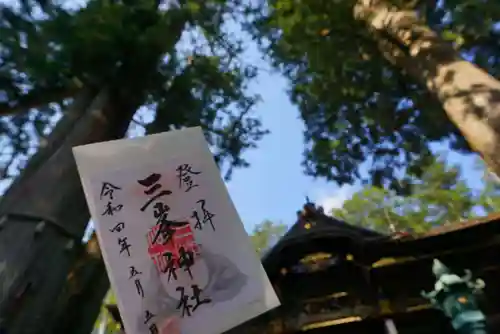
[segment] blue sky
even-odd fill
[[[259,143],[259,148],[246,153],[245,158],[252,164],[249,168],[235,171],[233,178],[227,185],[229,192],[248,231],[252,229],[254,225],[268,219],[285,223],[290,225],[294,223],[296,218],[296,211],[301,209],[307,196],[318,204],[324,206],[327,211],[334,207],[338,207],[356,191],[360,189],[359,185],[339,187],[334,183],[306,176],[301,165],[304,143],[302,134],[304,127],[297,108],[291,104],[286,92],[288,83],[285,78],[279,74],[272,71],[252,41],[248,40],[246,54],[241,58],[263,69],[258,78],[251,86],[251,91],[260,94],[263,100],[257,107],[257,112],[262,118],[264,125],[272,132]],[[461,165],[470,185],[475,188],[481,187],[481,174],[474,170],[474,157],[461,155],[454,153],[448,153],[447,158],[450,163]],[[443,145],[434,145],[435,151],[447,151],[447,147]],[[236,28],[235,33],[242,34]],[[339,87],[332,87],[333,91]]]
[[[251,164],[249,168],[237,171],[232,180],[228,184],[228,188],[238,210],[247,228],[266,219],[288,223],[294,222],[296,210],[300,210],[305,201],[305,197],[309,196],[312,200],[322,201],[335,196],[341,196],[347,191],[341,191],[332,184],[314,180],[304,175],[301,166],[303,143],[303,126],[296,108],[291,105],[285,92],[287,82],[277,74],[262,73],[257,82],[253,84],[253,89],[262,96],[263,101],[258,107],[258,113],[262,116],[264,125],[272,132],[259,145],[258,149],[247,152],[246,157]]]
[[[334,206],[338,206],[355,192],[360,186],[345,186],[340,188],[333,183],[328,183],[322,180],[315,180],[311,177],[304,175],[301,165],[303,146],[303,124],[296,107],[291,104],[286,93],[287,81],[280,75],[262,71],[258,80],[252,86],[252,90],[260,94],[264,101],[256,108],[263,120],[264,125],[270,129],[271,133],[259,144],[259,148],[248,152],[245,156],[251,164],[249,168],[236,171],[231,181],[227,184],[229,191],[245,225],[248,231],[256,224],[266,219],[294,224],[296,216],[296,211],[300,210],[305,201],[305,196],[309,196],[314,201],[328,209]],[[468,177],[469,183],[475,187],[480,187],[480,174],[473,170],[473,158],[451,153],[448,158],[450,163],[460,163]],[[254,47],[250,47],[246,59],[253,59],[257,60],[261,57]],[[438,151],[446,148],[442,145],[435,145]],[[262,60],[262,67],[267,66]]]
[[[248,38],[248,50],[242,58],[264,70],[259,77],[251,86],[251,91],[262,96],[262,101],[255,110],[262,117],[265,127],[271,131],[259,144],[259,148],[245,152],[245,158],[252,164],[249,168],[235,170],[232,179],[227,185],[231,196],[248,231],[252,230],[254,224],[261,222],[266,219],[292,224],[295,220],[295,211],[300,210],[305,201],[305,197],[309,196],[312,200],[323,202],[328,200],[335,202],[346,197],[350,188],[339,189],[333,185],[304,176],[300,165],[302,157],[303,143],[303,126],[296,108],[291,105],[286,94],[286,81],[278,74],[270,73],[268,65],[262,58],[255,45]],[[67,0],[62,2],[69,8],[76,8],[85,4],[87,0]],[[0,0],[0,3],[16,4],[18,0]],[[9,182],[2,182],[0,188],[5,188]],[[232,25],[234,32],[241,35],[237,28]]]
[[[282,76],[269,70],[269,66],[262,58],[255,45],[247,38],[247,50],[242,59],[263,69],[258,78],[251,86],[251,91],[262,96],[262,101],[256,108],[257,114],[261,115],[264,125],[272,132],[259,143],[259,148],[245,152],[245,157],[251,164],[250,168],[235,170],[232,179],[227,185],[231,196],[248,231],[252,229],[254,225],[268,219],[275,221],[280,221],[289,225],[295,223],[296,211],[300,210],[305,201],[306,196],[328,209],[334,206],[340,206],[344,200],[349,198],[359,187],[355,186],[346,186],[339,188],[335,184],[305,176],[301,165],[303,148],[303,124],[299,117],[299,113],[296,107],[291,104],[286,93],[287,83]],[[471,185],[475,187],[480,187],[480,175],[472,169],[473,161],[471,157],[465,157],[455,154],[451,154],[448,159],[453,163],[461,163]],[[72,6],[84,4],[86,0],[72,0],[65,2]],[[442,151],[445,147],[437,144],[436,149]],[[0,2],[11,2],[12,0],[0,0]],[[235,33],[242,35],[236,28]],[[332,91],[338,87],[331,87]]]
[[[247,228],[266,219],[283,222],[289,224],[294,222],[296,217],[296,211],[301,209],[307,195],[314,201],[324,202],[329,199],[335,201],[335,198],[341,199],[348,195],[348,187],[340,189],[333,184],[315,180],[304,175],[301,165],[303,146],[303,124],[299,117],[299,112],[290,102],[286,93],[287,81],[280,75],[262,71],[258,79],[252,86],[252,91],[260,94],[263,100],[257,107],[257,111],[262,118],[264,125],[272,132],[259,143],[259,148],[246,153],[245,157],[252,164],[249,168],[236,171],[232,179],[227,185],[234,202]],[[245,59],[259,59],[260,55],[253,49]]]

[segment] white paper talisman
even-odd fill
[[[219,334],[280,305],[278,299],[256,254],[228,193],[200,128],[189,128],[140,138],[112,141],[76,147],[73,150],[112,286],[116,294],[119,309],[127,334],[143,334],[172,332],[166,327],[171,316],[180,316],[182,334]]]

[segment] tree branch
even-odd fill
[[[76,87],[60,87],[58,88],[41,88],[33,90],[27,94],[19,96],[15,102],[10,101],[4,102],[0,102],[0,116],[5,116],[27,111],[32,108],[46,105],[52,102],[58,102],[75,95],[80,89]]]

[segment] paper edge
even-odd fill
[[[117,279],[114,273],[107,268],[110,267],[108,257],[108,253],[105,247],[101,247],[104,243],[100,234],[101,233],[97,233],[97,229],[95,229],[95,233],[98,241],[103,261],[105,263],[105,267],[106,273],[110,282],[110,286],[109,288],[115,296],[116,301],[119,312],[123,315],[124,306],[124,302],[120,296],[113,290],[113,286],[117,286]],[[87,195],[91,186],[88,182],[84,182],[81,176],[80,169],[77,162],[77,169],[89,209],[90,212],[92,207],[96,208],[95,202],[91,196],[87,198]],[[129,329],[126,321],[122,317],[122,322],[126,333]],[[91,214],[91,219],[95,225],[100,223],[93,220]],[[76,161],[76,156],[73,151],[74,156]],[[131,331],[134,328],[130,328]],[[133,334],[136,331],[132,331]]]
[[[106,163],[101,161],[95,160],[102,156],[102,151],[114,151],[119,144],[121,146],[123,140],[128,140],[128,144],[122,148],[128,150],[132,146],[152,146],[166,138],[175,141],[175,137],[185,137],[187,132],[192,132],[193,145],[199,145],[199,140],[202,140],[210,154],[209,146],[204,135],[202,128],[198,126],[175,131],[169,131],[151,135],[133,138],[125,138],[109,141],[76,146],[71,149],[76,162],[78,172],[87,201],[89,208],[96,209],[96,204],[91,195],[87,198],[91,187],[90,183],[96,174],[94,171],[104,168]],[[231,321],[234,325],[230,325],[229,322],[218,331],[212,334],[220,334],[238,327],[251,320],[280,306],[281,303],[273,286],[264,268],[260,259],[258,258],[261,279],[263,279],[263,294],[258,300],[242,306],[238,308],[238,312],[231,312],[228,314],[232,320],[236,319],[238,321]],[[108,254],[105,248],[101,247],[101,251],[103,259],[106,264],[106,271],[111,283],[110,289],[117,284],[117,278],[112,272],[107,270],[109,266]],[[224,184],[227,199],[239,219],[240,223],[244,226],[243,222],[230,195],[226,185]],[[120,311],[125,309],[123,301],[119,294],[115,294],[117,305]],[[142,160],[131,164],[131,168],[143,165]],[[96,233],[99,244],[103,244],[100,233]],[[125,330],[134,330],[134,328],[127,328],[127,321],[123,320]],[[213,155],[209,154],[213,164],[218,170],[218,167],[213,160]],[[81,176],[85,173],[88,177],[85,183]],[[94,160],[92,163],[82,161],[88,159]],[[243,228],[248,238],[248,232]],[[118,149],[116,154],[120,154]],[[96,220],[94,224],[99,224]],[[116,170],[121,169],[118,166]],[[150,164],[154,164],[153,160]]]

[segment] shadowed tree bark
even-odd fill
[[[3,228],[0,232],[0,262],[5,267],[2,273],[3,285],[0,301],[0,310],[3,317],[2,326],[10,333],[49,333],[54,324],[54,309],[49,307],[63,290],[67,277],[77,258],[75,245],[80,242],[89,219],[89,214],[71,151],[73,146],[123,137],[128,127],[129,120],[138,107],[139,103],[103,89],[94,99],[59,147],[54,147],[53,152],[36,170],[32,170],[16,184],[10,196],[4,197],[9,204],[3,206],[2,215]],[[15,193],[23,195],[18,197]]]
[[[96,236],[94,233],[93,235],[80,253],[78,259],[68,275],[65,287],[55,306],[57,310],[56,315],[57,320],[53,322],[53,329],[47,332],[55,334],[64,334],[68,333],[77,334],[89,334],[92,330],[96,319],[100,312],[102,300],[109,288],[109,282]]]
[[[255,4],[255,18],[246,26],[270,57],[272,64],[290,80],[289,93],[292,102],[297,105],[304,123],[305,147],[303,164],[308,174],[334,181],[340,185],[352,184],[358,180],[394,190],[403,195],[408,194],[410,181],[409,174],[420,174],[429,165],[436,144],[444,144],[461,153],[479,152],[494,173],[500,173],[500,158],[497,152],[500,139],[500,82],[494,78],[499,78],[500,64],[497,23],[500,4],[494,1],[446,1],[442,2],[374,0],[303,2],[305,1],[265,0]]]
[[[64,117],[60,120],[48,138],[45,144],[41,143],[39,151],[31,158],[22,172],[22,175],[14,180],[13,184],[6,190],[0,203],[0,210],[7,208],[15,202],[19,196],[23,196],[26,190],[24,188],[27,181],[23,181],[28,178],[40,168],[46,160],[58,150],[68,135],[70,134],[74,127],[83,116],[94,98],[96,91],[91,89],[85,89],[76,96],[72,104],[65,113]]]
[[[56,307],[58,311],[56,316],[56,320],[52,322],[55,329],[49,333],[55,333],[65,334],[70,332],[77,334],[86,334],[90,333],[101,310],[101,304],[110,286],[106,270],[101,254],[100,249],[95,232],[84,251],[79,256],[74,267],[71,270],[69,274],[59,301]],[[168,122],[168,114],[164,113],[157,116],[153,122],[147,127],[147,134],[169,131],[172,123]]]
[[[416,80],[423,83],[433,95],[437,97],[449,118],[460,130],[471,147],[480,154],[494,173],[500,175],[500,90],[500,82],[486,72],[470,62],[463,59],[449,42],[444,41],[439,35],[419,19],[416,11],[396,9],[383,1],[375,0],[360,0],[354,10],[355,16],[359,19],[365,21],[368,27],[376,34],[387,37],[384,42],[380,39],[382,53],[391,62]],[[386,41],[391,39],[393,43]]]
[[[108,284],[101,260],[87,257],[76,245],[80,244],[89,219],[89,214],[71,150],[74,146],[123,138],[135,111],[144,104],[151,109],[156,104],[156,117],[164,128],[201,125],[210,143],[228,156],[231,167],[246,166],[240,155],[244,149],[250,148],[265,134],[258,119],[248,114],[256,99],[246,93],[246,82],[252,75],[252,69],[233,60],[240,51],[237,43],[225,38],[222,28],[224,13],[231,12],[230,1],[182,1],[165,11],[158,8],[159,4],[146,0],[138,0],[130,3],[91,1],[88,6],[75,14],[52,8],[49,19],[33,27],[16,14],[1,7],[15,23],[29,28],[33,40],[37,40],[36,32],[44,31],[43,41],[52,39],[63,46],[56,55],[32,54],[35,66],[45,59],[57,59],[47,64],[24,68],[26,61],[13,59],[11,63],[30,74],[16,78],[29,77],[44,87],[53,84],[47,77],[56,77],[55,86],[59,85],[58,72],[83,80],[81,94],[75,98],[72,112],[65,116],[49,139],[47,146],[38,153],[0,203],[0,325],[10,334],[40,334],[73,332],[65,315],[72,319],[71,325],[83,330],[92,326]],[[218,50],[209,52],[197,45],[193,46],[191,60],[185,63],[175,47],[187,27],[201,27],[209,45]],[[14,50],[19,49],[15,38],[19,33],[14,29],[11,33],[14,37],[0,42],[9,42]],[[13,30],[10,22],[2,26],[3,30]],[[18,99],[13,108],[21,108],[22,99]],[[92,280],[96,280],[97,287],[93,291]],[[166,96],[178,102],[172,105]],[[21,48],[20,55],[29,48]]]
[[[125,134],[133,115],[146,98],[142,85],[151,83],[145,79],[157,72],[157,65],[163,51],[172,49],[184,29],[185,17],[175,14],[171,22],[171,39],[164,43],[157,53],[148,54],[141,59],[133,56],[122,60],[112,77],[92,78],[93,85],[86,84],[80,96],[75,99],[72,112],[63,119],[49,140],[49,147],[41,150],[11,189],[2,199],[0,218],[3,224],[0,233],[0,262],[4,268],[0,275],[0,280],[3,284],[0,293],[0,319],[2,328],[10,334],[33,333],[51,333],[61,319],[57,315],[64,311],[51,306],[61,295],[64,300],[68,276],[79,257],[75,245],[80,244],[90,217],[73,156],[71,147],[97,142],[122,138]],[[145,21],[142,28],[146,28],[151,22]],[[94,317],[90,311],[87,317]],[[64,312],[72,312],[66,308]],[[129,77],[135,78],[130,82]]]

